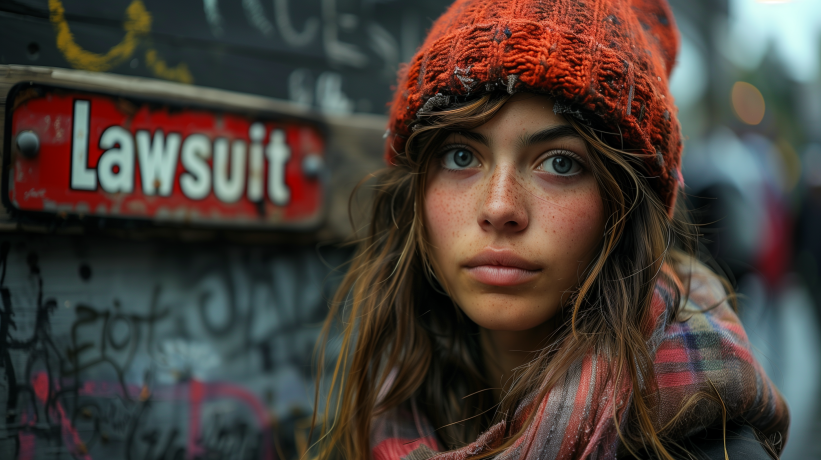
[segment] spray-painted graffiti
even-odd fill
[[[96,71],[107,71],[133,58],[140,42],[148,38],[151,28],[151,15],[140,0],[133,0],[126,9],[123,24],[124,35],[122,41],[109,49],[106,54],[99,54],[86,50],[76,42],[65,15],[65,8],[60,0],[49,0],[48,4],[49,12],[49,18],[55,28],[56,46],[73,68]],[[157,51],[149,45],[145,51],[145,61],[148,67],[157,77],[189,84],[193,83],[193,79],[185,63],[180,64],[173,68],[169,68],[165,61],[158,57]]]
[[[310,358],[334,279],[328,273],[343,261],[346,253],[335,250],[318,254],[315,248],[215,247],[203,244],[144,243],[52,237],[0,238],[0,405],[6,416],[0,422],[0,458],[21,460],[69,458],[88,459],[257,459],[296,458],[305,448],[313,385]]]
[[[0,58],[0,63],[62,67],[163,79],[290,100],[332,113],[367,112],[383,114],[400,63],[411,59],[432,19],[440,15],[451,2],[427,0],[253,0],[232,1],[208,0],[165,1],[159,0],[38,0],[27,2],[0,2],[0,40],[4,45]]]

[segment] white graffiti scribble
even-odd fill
[[[353,112],[354,104],[342,91],[342,76],[334,72],[324,72],[317,78],[316,91],[316,98],[319,105],[322,110],[329,113],[342,114]]]
[[[266,17],[264,10],[259,0],[243,0],[242,5],[249,23],[266,36],[270,36],[274,33],[274,28],[273,26]]]
[[[376,22],[371,22],[366,29],[371,40],[370,47],[384,61],[383,72],[387,78],[391,78],[395,73],[399,63],[399,46],[396,40],[390,32]]]
[[[203,4],[206,18],[212,33],[216,37],[220,37],[225,33],[222,26],[223,20],[219,10],[218,0],[203,0]]]
[[[32,188],[24,193],[24,199],[27,200],[31,198],[44,198],[45,196],[46,190],[44,189],[37,190]]]
[[[339,16],[337,9],[336,0],[322,0],[323,24],[323,40],[327,56],[332,63],[354,67],[363,68],[367,66],[369,61],[368,57],[358,49],[355,45],[340,41],[338,36],[339,22]]]
[[[290,46],[300,47],[304,46],[312,42],[315,38],[319,29],[319,19],[315,17],[308,18],[305,22],[302,31],[299,33],[291,22],[289,13],[288,0],[274,0],[274,16],[281,36]]]

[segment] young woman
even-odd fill
[[[505,459],[612,458],[631,455],[670,459],[687,452],[693,433],[719,426],[722,459],[727,451],[728,423],[753,428],[764,445],[779,450],[787,437],[787,405],[754,359],[724,283],[693,256],[694,230],[681,220],[679,202],[681,135],[667,81],[676,56],[677,31],[665,0],[457,0],[437,22],[411,63],[402,71],[386,136],[388,166],[379,176],[370,228],[339,291],[325,330],[341,332],[341,347],[326,408],[324,433],[317,446],[321,458],[373,459]]]

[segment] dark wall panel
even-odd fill
[[[293,458],[305,445],[312,404],[313,373],[310,364],[311,354],[337,278],[330,271],[347,259],[347,252],[295,246],[259,247],[200,244],[125,242],[121,240],[48,236],[7,236],[0,238],[0,412],[0,459],[176,459],[189,458],[238,459]]]
[[[5,0],[0,2],[0,64],[38,65],[80,69],[158,78],[291,100],[332,112],[358,112],[385,113],[399,64],[410,59],[433,20],[443,12],[449,2],[430,0],[247,0],[240,1],[200,0],[164,1],[160,0]]]

